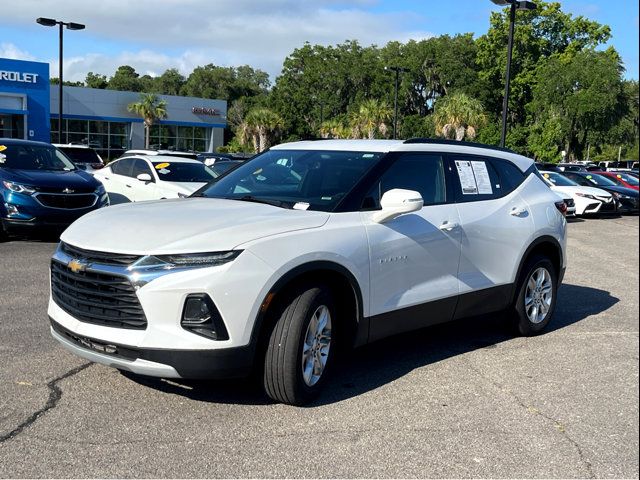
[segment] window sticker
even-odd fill
[[[0,152],[1,152],[7,149],[8,148],[4,145],[0,145]]]
[[[480,194],[493,194],[493,191],[487,167],[485,161],[472,161],[471,163],[477,186],[478,192]]]
[[[160,163],[156,165],[155,164],[155,169],[160,170],[162,170],[171,165],[169,164],[171,163],[163,162],[165,163]]]
[[[548,179],[549,177],[550,179],[550,175],[548,173],[544,173],[543,176]]]
[[[306,202],[296,202],[298,203],[294,204],[292,208],[294,209],[301,210],[307,210],[310,206],[310,204]]]
[[[478,190],[471,162],[467,161],[460,161],[456,160],[455,162],[458,173],[462,191],[463,195],[474,195],[478,194]]]
[[[159,170],[158,173],[165,175],[171,172],[169,169],[163,168]]]

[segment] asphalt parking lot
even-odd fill
[[[560,477],[567,478],[638,477],[638,372],[639,368],[638,305],[638,216],[572,222],[569,227],[569,267],[560,294],[555,318],[548,333],[534,338],[513,338],[496,322],[464,321],[393,338],[354,351],[323,397],[306,409],[268,403],[261,392],[246,382],[174,382],[136,377],[75,357],[58,346],[50,336],[46,313],[48,297],[48,260],[56,245],[50,240],[17,240],[0,244],[0,477]]]

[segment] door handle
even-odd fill
[[[106,180],[109,180],[109,177],[105,177],[107,176],[103,177],[105,181]]]
[[[455,222],[444,221],[438,228],[442,231],[451,231],[454,229],[459,227],[459,223]]]
[[[126,187],[131,188],[131,185],[127,184],[126,185],[125,183]]]
[[[509,211],[510,215],[515,216],[521,216],[527,213],[528,213],[526,209],[521,207],[515,207],[515,206]]]

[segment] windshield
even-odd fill
[[[61,152],[53,146],[39,145],[4,145],[0,158],[0,168],[5,168],[25,170],[64,171],[76,170],[76,168],[70,160]]]
[[[61,151],[75,163],[100,164],[102,163],[102,161],[94,150],[89,148],[58,147]]]
[[[620,178],[627,183],[634,186],[638,186],[639,184],[638,178],[635,177],[631,175],[624,173],[616,173],[616,177]]]
[[[340,201],[385,153],[305,150],[270,150],[239,166],[216,182],[206,186],[194,195],[207,197],[272,202],[288,207],[307,210],[332,211]]]
[[[151,162],[156,171],[161,181],[180,182],[210,182],[219,176],[208,167],[200,163],[164,162]]]
[[[595,174],[593,175],[589,174],[591,175],[585,175],[585,179],[586,178],[593,184],[600,186],[616,186],[617,184],[613,181],[609,179],[604,176]]]
[[[243,162],[240,161],[220,161],[209,167],[219,176],[226,172],[232,168]]]
[[[567,178],[560,174],[552,172],[546,172],[542,174],[546,180],[555,186],[578,186],[577,183]]]

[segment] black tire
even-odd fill
[[[514,317],[514,326],[517,333],[523,336],[531,336],[539,334],[545,329],[553,316],[557,298],[558,282],[556,269],[550,259],[542,255],[533,255],[525,264],[519,279],[517,286],[516,296],[511,309]],[[525,299],[527,295],[527,287],[532,276],[541,271],[540,269],[544,269],[548,274],[551,285],[550,290],[551,296],[549,305],[545,317],[534,322],[530,317],[535,307],[526,308]],[[544,302],[544,298],[539,297],[537,301]],[[533,294],[534,302],[536,301],[535,294]]]
[[[8,235],[6,232],[2,221],[0,221],[0,242],[3,242],[7,240],[8,239]]]
[[[306,404],[318,395],[326,381],[336,350],[335,337],[335,305],[329,289],[323,286],[318,286],[302,289],[282,309],[268,340],[265,356],[263,378],[263,386],[266,393],[270,398],[278,402],[298,406]],[[321,311],[322,305],[328,309],[330,322],[330,341],[324,368],[316,381],[311,385],[304,379],[302,366],[303,358],[303,345],[306,334],[314,314]]]

